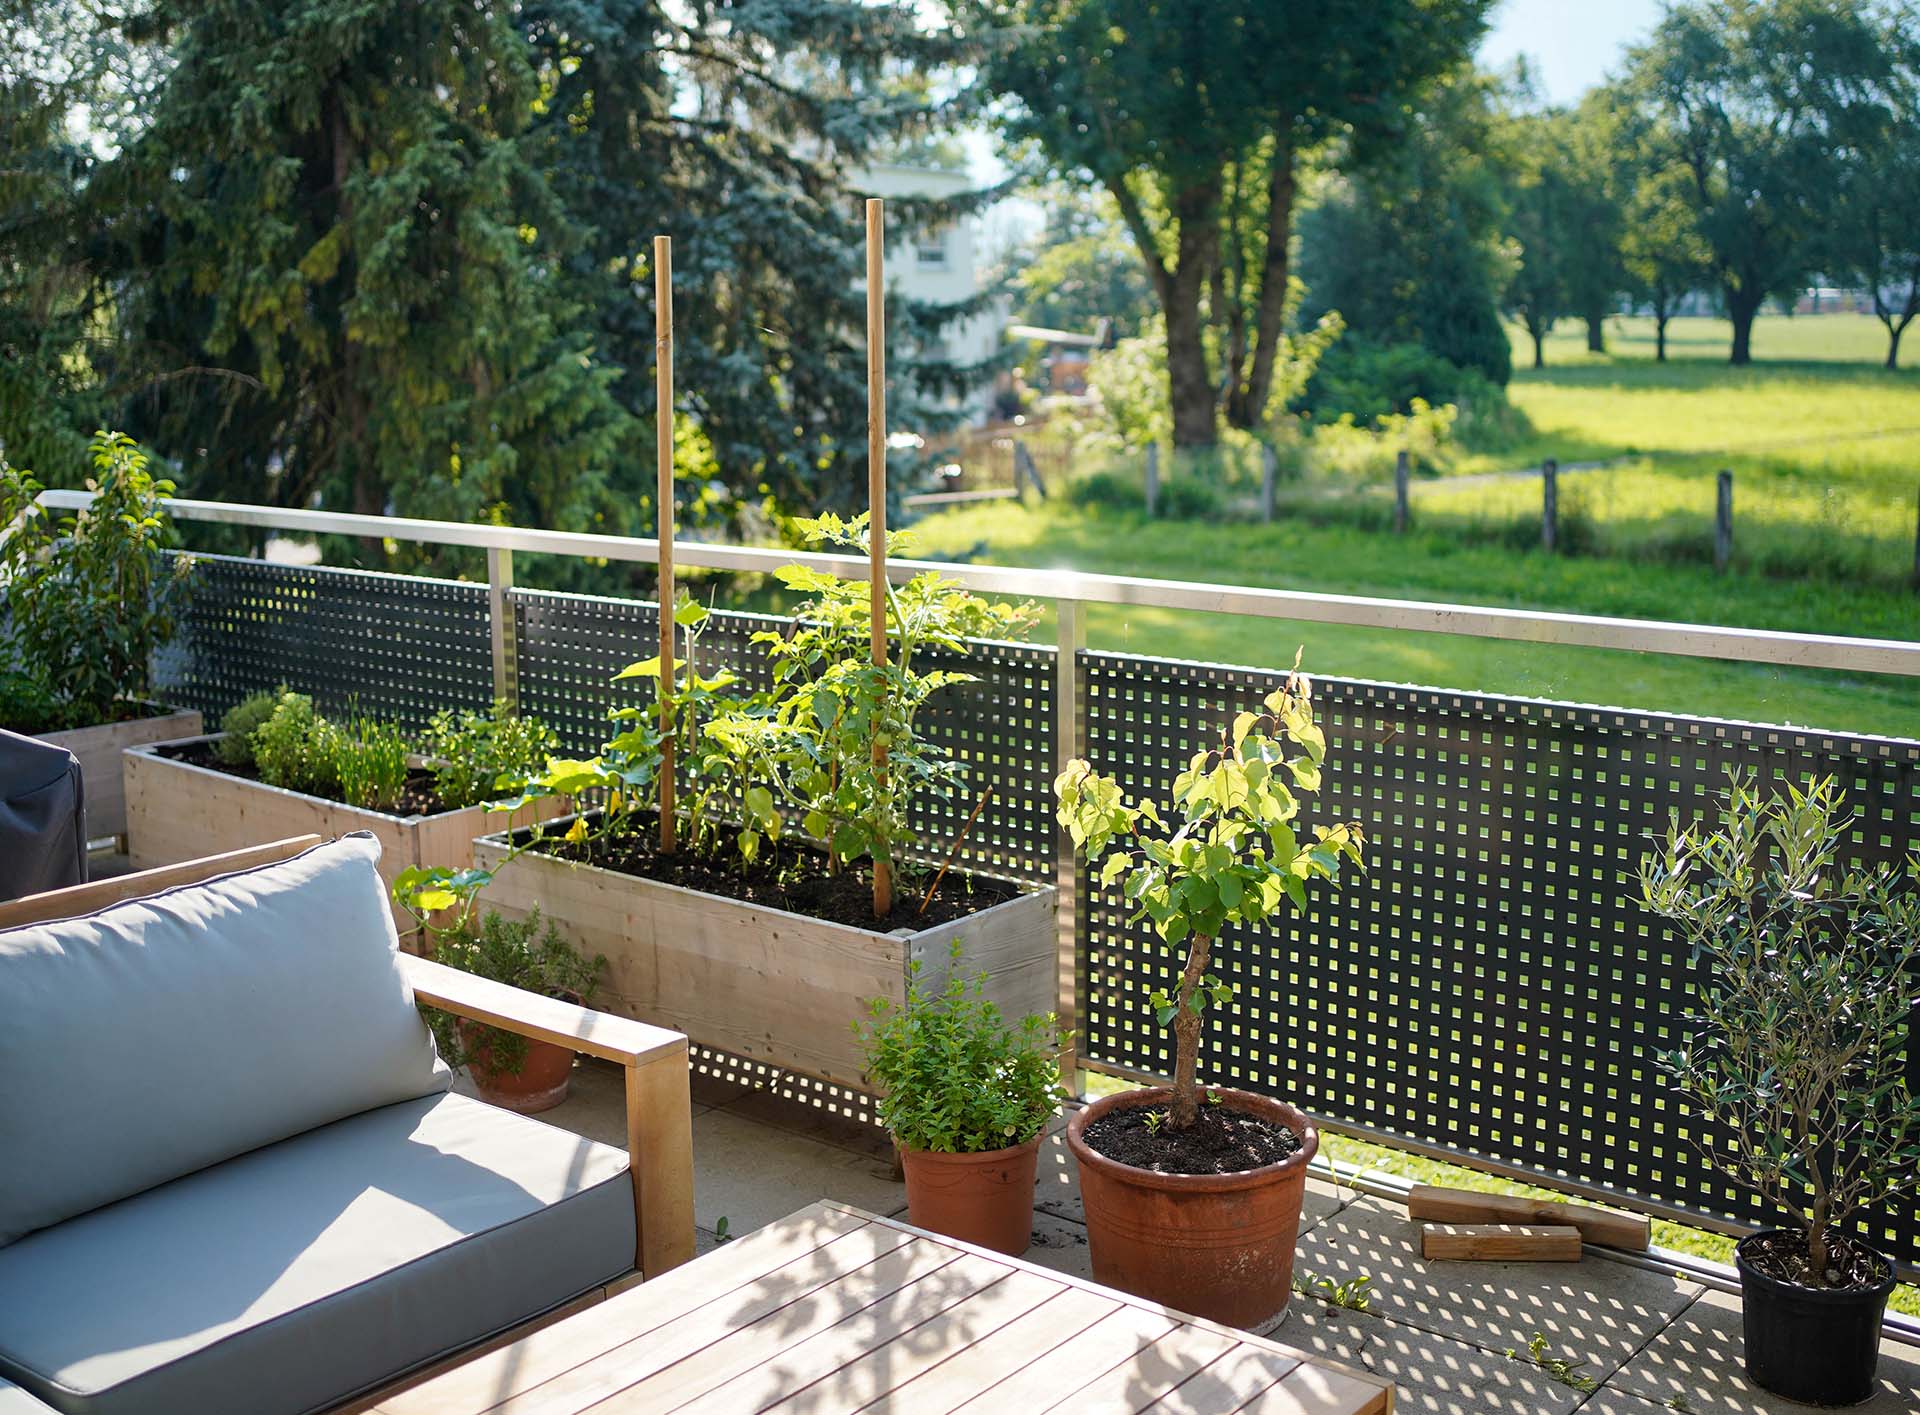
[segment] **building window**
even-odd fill
[[[933,228],[917,234],[914,239],[916,263],[920,268],[945,268],[948,264],[948,238],[951,227],[949,223],[943,223]]]

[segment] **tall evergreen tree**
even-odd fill
[[[611,396],[616,369],[599,360],[580,324],[565,268],[582,243],[533,158],[527,127],[536,81],[509,9],[436,0],[297,0],[274,6],[247,0],[159,0],[152,21],[173,65],[129,157],[146,217],[134,240],[127,320],[140,339],[199,372],[163,383],[137,406],[146,435],[182,463],[200,494],[466,519],[497,515],[541,525],[576,525],[619,508],[604,479],[635,441],[635,424]]]
[[[621,370],[618,398],[630,408],[650,408],[654,339],[649,239],[656,232],[673,236],[677,287],[676,378],[730,499],[715,514],[734,514],[763,498],[793,510],[854,504],[867,478],[862,175],[876,158],[905,154],[935,116],[954,117],[964,102],[930,103],[927,79],[974,53],[974,46],[951,32],[926,27],[912,3],[851,0],[697,0],[532,0],[519,12],[541,88],[534,133],[543,167],[575,223],[591,233],[574,265],[593,312],[596,340]],[[892,424],[924,431],[956,415],[952,398],[979,375],[939,352],[942,331],[977,307],[895,303],[889,317]],[[971,210],[988,195],[976,192],[956,201],[889,201],[890,236]]]

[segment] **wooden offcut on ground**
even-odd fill
[[[1393,1409],[1393,1385],[1257,1337],[1176,1313],[1069,1276],[939,1238],[845,1205],[824,1200],[694,1261],[379,1402],[381,1415],[478,1415],[488,1411],[619,1412],[897,1411],[915,1415],[1172,1410],[1271,1415],[1383,1415]]]

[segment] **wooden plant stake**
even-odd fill
[[[884,213],[882,200],[872,197],[865,202],[869,411],[868,409],[871,661],[876,668],[887,664],[886,527],[886,415],[884,277]],[[892,909],[892,873],[889,861],[875,857],[873,873],[873,906],[876,919],[884,919]],[[876,739],[871,756],[879,787],[885,789],[887,752],[885,746]]]
[[[674,538],[674,432],[672,267],[670,236],[654,237],[656,309],[657,533],[658,542],[660,671],[657,681],[660,724],[663,734],[658,780],[659,852],[665,856],[676,853],[676,825],[674,725],[670,703],[675,681],[676,654]]]
[[[994,796],[996,789],[990,786],[978,798],[974,807],[943,861],[940,868],[925,894],[918,909],[918,914],[924,915],[938,888],[984,807]]]

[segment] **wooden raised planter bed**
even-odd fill
[[[79,762],[83,779],[85,826],[88,840],[127,835],[128,826],[121,756],[127,749],[145,744],[194,736],[203,730],[202,714],[192,710],[173,710],[153,716],[39,735],[39,739],[72,752]]]
[[[988,974],[987,993],[1010,1021],[1056,1007],[1056,890],[1050,886],[1007,900],[972,915],[909,934],[878,933],[528,851],[500,867],[510,848],[506,831],[474,841],[474,863],[498,871],[482,900],[506,915],[523,916],[536,904],[585,954],[605,954],[609,966],[594,1006],[679,1031],[710,1047],[862,1090],[864,1054],[850,1027],[873,996],[903,1003],[910,963],[920,961],[922,985],[937,990],[949,974],[951,941],[963,940],[962,971]]]
[[[501,825],[504,818],[480,805],[424,816],[399,816],[360,808],[274,786],[170,757],[167,751],[217,741],[218,734],[144,745],[124,754],[129,851],[135,869],[165,865],[302,834],[332,837],[358,830],[370,831],[381,844],[380,876],[388,886],[409,866],[465,868],[472,864],[474,838]],[[561,809],[560,801],[530,805],[510,818],[515,826],[532,823]],[[410,915],[390,904],[403,937],[414,925]]]

